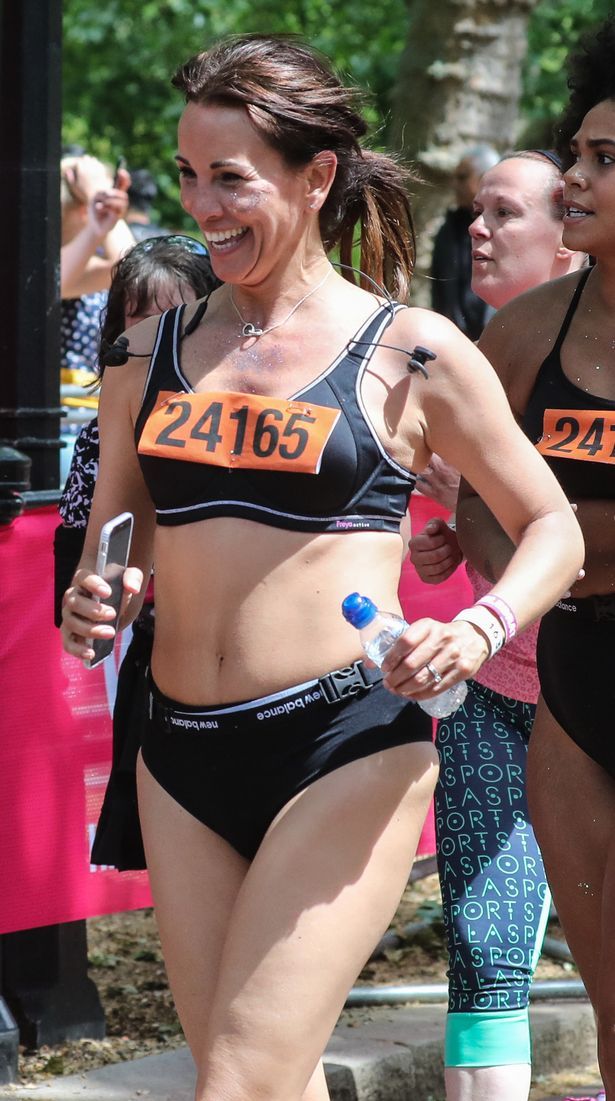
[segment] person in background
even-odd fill
[[[100,401],[101,459],[83,557],[64,601],[63,646],[77,659],[92,655],[88,639],[114,637],[105,583],[94,571],[101,523],[126,509],[136,516],[131,563],[125,573],[126,618],[134,617],[153,558],[156,570],[156,613],[148,713],[138,765],[139,807],[149,874],[171,987],[198,1070],[195,1101],[322,1101],[328,1097],[321,1058],[347,993],[395,910],[407,878],[436,777],[431,721],[417,704],[473,674],[504,637],[503,623],[482,605],[446,624],[424,617],[395,642],[381,670],[364,666],[359,633],[342,619],[341,604],[351,587],[370,594],[381,609],[399,610],[397,591],[403,546],[399,531],[415,478],[434,449],[467,473],[519,546],[493,594],[525,625],[553,604],[575,577],[584,551],[575,518],[556,481],[517,426],[491,367],[447,318],[405,305],[414,253],[406,174],[392,158],[362,147],[367,127],[353,90],[343,85],[322,56],[295,39],[245,34],[188,59],[173,78],[186,100],[177,135],[182,203],[208,241],[214,272],[224,283],[204,301],[143,322],[130,331],[128,363],[105,371]],[[359,231],[365,284],[378,283],[376,295],[334,270],[329,253],[348,263]],[[407,355],[426,345],[438,359],[426,374]]]
[[[442,762],[435,797],[435,810],[438,863],[449,952],[449,1012],[446,1025],[445,1076],[448,1101],[526,1101],[530,1089],[531,1061],[528,1007],[530,983],[539,955],[550,905],[542,859],[528,813],[525,778],[528,745],[539,689],[536,667],[537,624],[517,636],[472,678],[464,707],[437,726],[436,743]],[[561,161],[552,151],[529,150],[510,154],[483,175],[474,202],[474,221],[470,224],[473,288],[491,306],[498,309],[524,291],[582,267],[587,257],[564,246]],[[455,532],[438,518],[410,543],[412,560],[422,580],[438,584],[449,577],[463,557]],[[473,537],[480,542],[485,562],[499,562],[499,537],[488,522]],[[467,571],[475,601],[485,596],[502,566],[488,580],[468,562]]]
[[[131,169],[130,175],[131,181],[128,191],[128,207],[126,221],[136,241],[140,241],[148,238],[168,235],[171,231],[164,229],[153,218],[153,207],[158,191],[156,182],[152,174],[146,169]]]
[[[108,288],[114,263],[135,243],[125,221],[128,205],[127,191],[130,184],[130,174],[123,168],[119,168],[114,179],[109,167],[95,157],[87,155],[64,157],[61,162],[61,201],[62,223],[61,256],[61,298],[72,298]]]
[[[64,157],[61,163],[61,298],[61,365],[64,382],[75,381],[80,371],[93,372],[96,364],[101,311],[104,307],[114,265],[135,242],[125,220],[128,205],[127,190],[131,179],[125,170],[120,170],[115,181],[108,167],[95,157],[85,155]]]
[[[135,770],[142,724],[147,713],[146,703],[148,688],[147,676],[153,637],[153,604],[149,598],[132,626],[132,638],[120,667],[113,719],[113,750],[112,767],[92,851],[91,863],[114,866],[120,870],[145,868],[145,862],[137,809]],[[102,378],[106,365],[106,358],[119,336],[143,319],[209,294],[219,284],[213,274],[207,248],[192,236],[176,235],[149,239],[134,246],[114,267],[106,305],[102,313],[99,341],[98,378]],[[74,573],[81,555],[99,467],[98,418],[93,418],[82,430],[76,443],[68,476],[59,507],[62,522],[56,530],[54,541],[55,582],[55,624],[60,627],[62,596]]]
[[[468,227],[473,218],[472,203],[483,173],[497,163],[499,155],[490,145],[480,144],[466,151],[457,165],[452,175],[455,203],[447,212],[434,240],[431,271],[432,283],[432,308],[450,319],[472,340],[477,340],[481,333],[488,315],[486,303],[471,289],[472,266]]]

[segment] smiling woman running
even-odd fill
[[[174,78],[188,100],[178,129],[182,202],[208,240],[214,272],[226,284],[205,300],[131,329],[129,363],[106,371],[100,401],[101,463],[84,558],[65,600],[64,645],[78,658],[89,654],[88,639],[113,632],[104,602],[109,588],[92,572],[101,522],[127,508],[135,513],[134,559],[124,578],[132,616],[153,555],[157,576],[150,721],[139,767],[141,821],[163,948],[181,1021],[198,1067],[196,1101],[294,1101],[327,1097],[320,1058],[352,982],[396,909],[437,775],[429,720],[415,703],[474,673],[504,634],[486,608],[449,623],[420,619],[394,646],[382,674],[361,664],[358,635],[340,616],[340,602],[353,588],[368,592],[379,606],[394,610],[403,546],[398,531],[416,475],[436,450],[466,473],[519,547],[496,590],[523,626],[550,607],[575,576],[583,555],[581,533],[555,480],[514,422],[501,387],[482,355],[446,320],[369,293],[333,271],[327,253],[338,244],[343,262],[351,255],[353,229],[361,223],[362,267],[405,300],[412,263],[412,233],[403,172],[388,158],[360,148],[365,122],[325,61],[297,42],[248,35],[190,59]],[[388,346],[411,350],[424,344],[437,356],[426,377],[408,370],[409,356]]]

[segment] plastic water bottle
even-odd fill
[[[342,604],[342,614],[349,623],[359,630],[362,646],[369,659],[380,667],[396,640],[405,632],[409,625],[401,616],[393,613],[380,611],[370,599],[355,592],[346,597]],[[464,701],[467,693],[467,684],[463,681],[427,700],[416,701],[425,712],[435,718],[444,718],[454,713]]]

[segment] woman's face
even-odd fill
[[[472,290],[493,308],[498,309],[519,294],[554,277],[556,254],[562,243],[562,224],[553,214],[553,169],[549,164],[529,159],[514,158],[501,162],[483,175],[473,203],[476,217],[469,228],[472,244]]]
[[[569,248],[580,250],[599,256],[606,250],[612,253],[615,246],[615,101],[607,100],[598,104],[587,113],[577,133],[572,140],[570,147],[576,160],[564,176],[564,242]]]
[[[285,262],[294,254],[306,224],[309,187],[305,170],[289,168],[279,153],[262,140],[243,108],[189,103],[180,119],[178,163],[181,180],[181,201],[206,238],[214,271],[225,282],[257,286],[265,279],[280,261]]]

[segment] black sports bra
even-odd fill
[[[563,372],[561,364],[561,349],[591,269],[587,268],[581,275],[555,343],[539,370],[522,422],[525,433],[547,461],[570,500],[589,498],[615,498],[615,402],[588,393],[571,382]]]
[[[374,349],[349,342],[331,366],[305,388],[287,400],[227,391],[196,393],[181,372],[180,343],[184,305],[162,314],[135,431],[139,461],[160,525],[181,525],[215,517],[238,517],[289,530],[315,533],[366,531],[398,532],[417,478],[387,455],[367,415],[360,396],[361,380]],[[378,307],[353,339],[376,344],[400,305]]]

